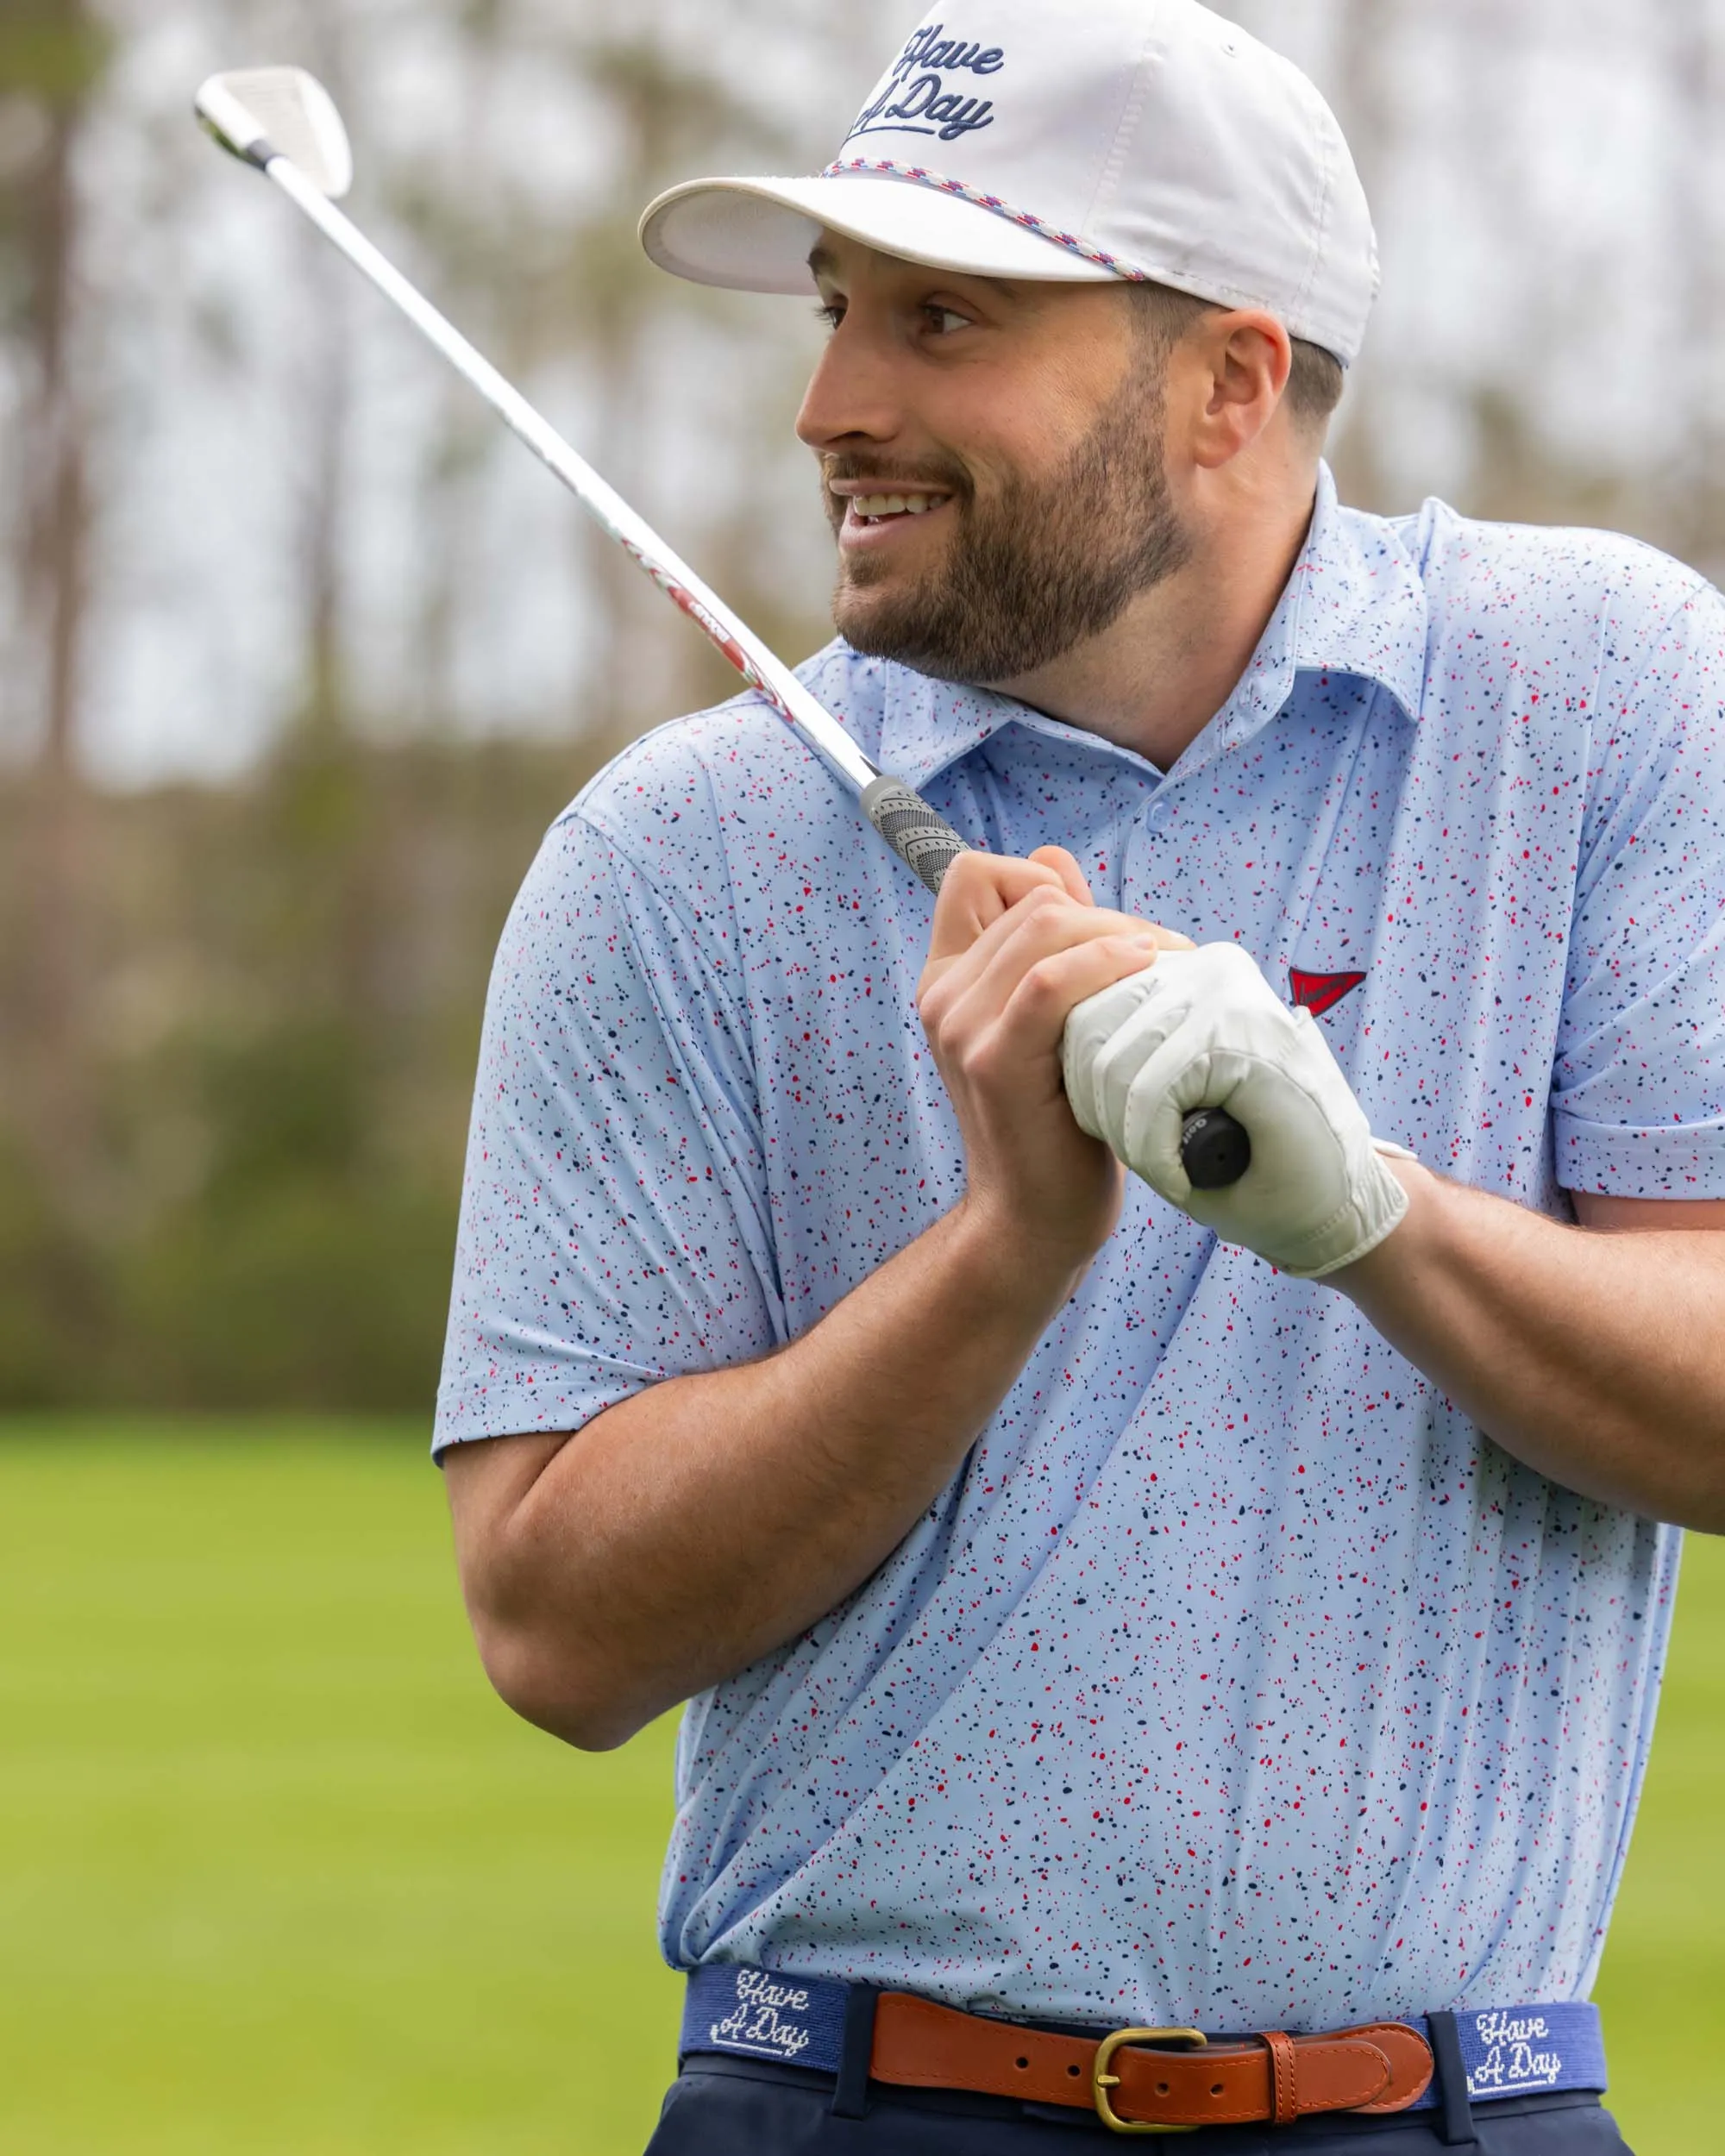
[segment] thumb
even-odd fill
[[[959,855],[947,868],[936,904],[932,924],[929,962],[946,961],[968,950],[978,937],[1028,893],[1040,887],[1063,887],[1065,881],[1052,863],[988,853],[979,849]],[[1071,862],[1059,848],[1041,849]],[[1089,902],[1080,874],[1079,882],[1084,902]]]
[[[1052,869],[1058,877],[1068,895],[1079,904],[1094,905],[1094,898],[1079,862],[1069,850],[1061,846],[1051,844],[1035,849],[1027,857],[1031,862]]]

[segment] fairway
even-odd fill
[[[603,1758],[580,1756],[515,1721],[484,1687],[458,1605],[441,1487],[417,1430],[391,1425],[10,1424],[0,1436],[0,1592],[7,1767],[0,1789],[0,1997],[8,2066],[0,2082],[0,2147],[52,2156],[634,2156],[671,2071],[678,1986],[656,1961],[652,1908],[671,1807],[669,1724]],[[1707,2076],[1725,2017],[1725,1871],[1715,1829],[1725,1799],[1725,1545],[1690,1539],[1660,1734],[1601,1992],[1619,2114],[1640,2156],[1713,2156],[1720,2108]]]

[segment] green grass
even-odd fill
[[[1719,1830],[1725,1808],[1725,1540],[1691,1535],[1686,1539],[1675,1626],[1653,1755],[1596,1997],[1604,2015],[1614,2109],[1638,2156],[1715,2156],[1722,2144],[1720,2100],[1710,2070],[1725,2034],[1725,1845]]]
[[[458,1608],[440,1486],[413,1432],[387,1428],[10,1425],[0,1438],[0,2147],[47,2156],[623,2156],[643,2147],[670,2068],[677,1988],[656,1959],[651,1913],[670,1805],[668,1725],[608,1757],[585,1758],[515,1722],[483,1687]],[[1725,1805],[1725,1545],[1691,1542],[1663,1726],[1602,1990],[1616,2079],[1615,2103],[1641,2156],[1699,2156],[1717,2147],[1717,2099],[1704,2072],[1725,1989],[1724,1896],[1715,1821]]]
[[[671,2071],[676,1984],[656,1960],[652,1910],[671,1804],[668,1727],[607,1758],[581,1757],[518,1723],[487,1694],[456,1596],[441,1484],[414,1433],[213,1431],[203,1442],[149,1430],[0,1444],[0,1717],[8,1758],[0,1779],[1,2147],[45,2156],[286,2156],[638,2151]]]

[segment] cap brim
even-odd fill
[[[638,231],[647,254],[659,266],[692,281],[748,291],[806,295],[813,285],[807,259],[821,230],[836,233],[902,260],[975,275],[1070,283],[1113,281],[1119,273],[999,214],[920,182],[883,174],[854,173],[803,178],[707,179],[685,183],[657,197],[643,216]]]

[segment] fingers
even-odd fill
[[[1078,861],[1065,848],[1051,844],[1034,849],[1028,857],[1032,862],[1052,868],[1059,877],[1067,894],[1080,905],[1093,905],[1094,899]]]
[[[1151,956],[1163,934],[1154,925],[1094,905],[1077,906],[1063,895],[1036,892],[980,940],[969,957],[950,969],[949,994],[971,1020],[1002,1012],[1029,975],[1036,968],[1081,944],[1113,938],[1130,938]]]
[[[923,1022],[943,1069],[992,1095],[1000,1089],[1021,1092],[1028,1083],[1038,1095],[1052,1098],[1060,1093],[1059,1050],[1068,1015],[1079,1003],[1155,962],[1158,947],[1146,937],[1117,931],[1079,939],[1038,960],[1021,973],[1004,1004],[985,997],[979,985],[949,1008],[924,1009]]]
[[[1159,945],[1157,930],[1095,907],[1080,907],[1063,896],[1038,891],[938,978],[926,982],[919,998],[921,1019],[938,1058],[963,1065],[982,1050],[991,1062],[998,1054],[1020,1062],[1041,1055],[1051,1062],[1067,1014],[1075,1005],[1126,974],[1152,963]]]
[[[980,1003],[990,1014],[1002,1008],[1028,968],[1076,943],[1122,934],[1142,938],[1155,948],[1188,948],[1188,939],[1158,925],[1085,902],[1081,906],[1051,884],[1036,884],[982,930],[966,950],[942,957],[932,954],[919,983],[918,1000],[926,1024],[980,989]]]
[[[1007,1065],[1051,1056],[1058,1048],[1069,1015],[1079,1003],[1154,963],[1161,946],[1145,934],[1119,932],[1075,944],[1039,961],[1028,968],[1014,987],[992,1031],[991,1050]]]
[[[1058,863],[1067,863],[1086,904],[1089,894],[1076,861],[1061,848],[1044,848],[1030,860],[972,851],[958,856],[947,868],[935,906],[928,960],[933,964],[969,950],[982,934],[1032,892],[1044,887],[1058,894],[1073,895],[1071,881]]]

